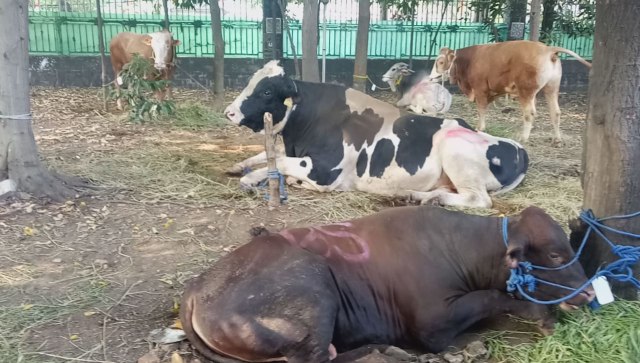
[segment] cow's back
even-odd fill
[[[459,85],[462,90],[467,94],[472,90],[476,91],[489,90],[509,90],[515,84],[519,88],[535,90],[541,86],[538,78],[540,70],[555,73],[561,72],[560,63],[556,56],[549,52],[549,48],[544,43],[527,41],[508,41],[498,43],[477,45],[457,50],[455,58],[455,70],[452,77]],[[556,74],[549,74],[546,78],[556,76]]]

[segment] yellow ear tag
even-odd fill
[[[289,108],[291,108],[293,104],[292,102],[292,98],[290,97],[288,98],[286,98],[283,103]]]

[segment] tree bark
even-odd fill
[[[168,11],[168,0],[162,0],[163,5],[164,19],[164,27],[168,30],[170,30],[169,9]]]
[[[97,29],[99,48],[101,63],[101,77],[103,92],[103,107],[106,112],[108,109],[108,95],[106,67],[105,43],[104,40],[104,28],[103,24],[102,11],[101,0],[96,0]]]
[[[599,0],[596,4],[596,16],[592,76],[589,83],[589,104],[585,134],[583,141],[583,168],[584,208],[590,208],[598,218],[631,213],[640,210],[640,25],[640,0],[621,0],[615,1]],[[586,243],[590,258],[583,260],[587,273],[593,273],[600,264],[614,259],[608,246],[595,235]],[[640,233],[640,218],[606,222],[610,226],[632,233]],[[614,284],[614,291],[620,298],[637,299],[639,294],[631,284],[622,285]],[[606,233],[617,244],[640,245],[640,241]],[[635,273],[637,277],[640,269],[636,266]]]
[[[529,39],[532,41],[538,41],[540,36],[540,30],[541,8],[541,0],[531,0],[530,27],[530,33]]]
[[[302,45],[302,80],[312,82],[319,82],[320,80],[317,49],[318,45],[318,28],[319,6],[318,0],[303,0]]]
[[[366,93],[367,79],[368,42],[368,40],[370,17],[370,12],[371,0],[359,0],[359,11],[357,32],[356,39],[356,55],[355,53],[353,88]]]
[[[221,12],[218,0],[211,0],[210,5],[211,25],[214,44],[214,78],[213,82],[214,100],[214,107],[221,110],[224,105],[225,90],[224,83],[224,65],[225,45],[223,37],[222,28]]]
[[[542,21],[540,33],[540,40],[543,42],[548,44],[552,39],[552,33],[554,24],[556,17],[556,9],[557,0],[543,0]]]
[[[73,197],[75,193],[73,189],[65,184],[59,177],[51,173],[41,164],[31,125],[29,83],[28,34],[28,0],[0,1],[0,142],[0,177],[7,178],[15,183],[18,191],[25,192],[40,198],[48,198],[59,201]]]

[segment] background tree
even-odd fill
[[[368,41],[370,18],[370,12],[371,0],[359,0],[358,24],[356,38],[356,48],[354,66],[354,71],[353,88],[360,91],[365,92],[367,85],[367,77]]]
[[[224,81],[224,65],[225,45],[223,37],[222,29],[221,12],[219,4],[219,0],[173,0],[174,4],[177,6],[185,8],[193,8],[197,5],[201,6],[206,3],[210,6],[211,26],[214,44],[214,58],[213,62],[214,66],[213,90],[214,94],[214,107],[215,107],[221,110],[224,104],[224,96],[225,92]]]
[[[304,81],[319,82],[320,78],[317,49],[318,45],[318,29],[319,7],[319,0],[303,0],[303,7],[302,34],[302,78]]]
[[[558,0],[543,0],[542,7],[543,5],[542,14],[542,21],[541,25],[540,30],[539,40],[547,44],[551,42],[552,38],[552,33],[554,24],[556,17],[556,13],[555,9],[557,5]]]
[[[49,170],[41,163],[31,124],[29,83],[28,24],[28,0],[0,1],[0,62],[0,181],[4,180],[6,184],[13,184],[18,191],[26,192],[36,197],[49,198],[58,202],[73,197],[76,193],[73,186],[78,184]]]
[[[540,31],[541,7],[541,0],[531,0],[530,7],[531,7],[530,16],[530,32],[529,39],[533,41],[539,41]]]
[[[640,0],[601,1],[597,0],[593,60],[589,87],[589,104],[586,129],[583,141],[583,169],[584,207],[592,209],[596,217],[604,217],[640,211],[640,21]],[[593,236],[587,245],[591,257],[583,261],[588,273],[593,273],[601,263],[611,261],[613,256],[599,237]],[[640,220],[636,218],[611,222],[612,226],[628,232],[640,233]],[[613,287],[621,298],[638,299],[638,292],[630,283]],[[639,245],[640,241],[622,238],[616,235],[614,240],[619,243]],[[636,266],[636,277],[640,271],[640,266]]]

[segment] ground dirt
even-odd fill
[[[261,225],[274,230],[292,226],[342,220],[405,202],[353,193],[322,194],[289,188],[289,203],[275,211],[268,211],[264,198],[240,190],[237,177],[229,177],[223,172],[234,163],[263,150],[263,138],[248,131],[231,125],[198,127],[178,126],[169,122],[153,124],[133,124],[121,113],[101,110],[100,89],[65,89],[33,88],[32,93],[34,129],[43,160],[60,172],[85,177],[101,188],[86,196],[60,204],[43,204],[35,200],[6,199],[0,203],[0,362],[134,362],[153,347],[145,339],[151,330],[170,326],[176,317],[175,303],[181,294],[183,282],[201,271],[222,255],[248,240],[250,227]],[[581,195],[578,177],[580,168],[581,138],[586,110],[584,93],[561,94],[562,128],[566,141],[563,147],[551,147],[551,127],[543,99],[538,100],[538,117],[529,144],[532,173],[520,188],[494,199],[495,207],[484,214],[513,213],[530,204],[536,204],[552,210],[562,224],[580,205]],[[516,137],[522,125],[516,102],[509,103],[513,112],[506,111],[502,99],[489,109],[488,131],[500,136]],[[464,118],[474,125],[477,120],[475,107],[461,96],[455,95],[451,115]],[[208,93],[176,89],[177,104],[197,102],[208,105]],[[388,100],[394,97],[382,92],[381,97]],[[185,360],[191,355],[182,350]]]

